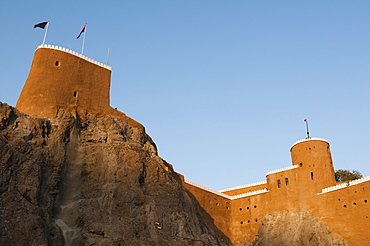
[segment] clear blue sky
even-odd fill
[[[148,133],[156,143],[161,157],[174,165],[175,170],[185,175],[187,179],[214,189],[226,188],[265,180],[266,172],[291,165],[289,148],[294,142],[305,137],[304,117],[309,119],[311,136],[325,138],[330,142],[335,168],[353,169],[358,170],[366,176],[370,175],[370,80],[370,1],[192,1],[69,1],[15,1],[3,1],[0,11],[1,30],[0,43],[1,47],[0,100],[14,106],[28,74],[35,48],[42,42],[43,29],[33,29],[34,24],[44,21],[51,21],[46,43],[58,45],[80,52],[82,42],[76,38],[84,23],[88,24],[85,47],[85,55],[100,62],[106,62],[108,47],[111,51],[109,64],[112,68],[111,105],[144,125]]]

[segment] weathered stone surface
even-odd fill
[[[157,155],[156,147],[151,139],[142,129],[136,128],[126,122],[109,116],[103,117],[88,115],[76,117],[66,111],[60,111],[56,118],[48,119],[25,115],[14,108],[0,102],[0,245],[187,245],[222,245],[214,233],[200,216],[198,208],[181,184],[180,177],[173,171],[172,167]]]
[[[344,240],[333,237],[324,223],[312,216],[308,210],[302,210],[298,212],[285,212],[280,214],[274,215],[269,214],[264,217],[259,227],[258,235],[250,245],[257,246],[268,246],[272,245],[277,246],[316,246],[320,245],[341,246],[345,246]]]
[[[12,107],[0,102],[0,245],[166,245],[223,245],[220,241],[201,216],[197,205],[181,184],[180,176],[172,170],[172,166],[159,157],[154,143],[141,127],[136,127],[129,123],[110,116],[100,117],[90,114],[77,117],[68,112],[60,111],[56,118],[49,119],[25,115]],[[275,215],[266,215],[261,222],[258,236],[249,245],[259,246],[270,245],[332,245],[345,246],[343,240],[334,237],[323,222],[315,218],[306,210],[296,212],[286,212]]]

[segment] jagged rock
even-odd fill
[[[333,237],[324,223],[312,216],[308,210],[302,210],[297,212],[290,212],[286,211],[282,213],[274,215],[270,214],[266,215],[261,222],[258,232],[258,235],[250,245],[255,246],[268,246],[272,245],[277,246],[316,246],[320,245],[341,246],[345,246],[344,240]]]
[[[9,105],[0,102],[0,227],[0,245],[164,245],[218,245],[222,244],[200,215],[198,208],[181,184],[180,176],[172,170],[172,166],[159,157],[154,143],[144,131],[131,125],[124,121],[109,116],[99,117],[87,114],[82,117],[74,116],[68,112],[60,111],[55,118],[49,119],[25,115]]]

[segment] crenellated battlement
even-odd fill
[[[267,181],[262,181],[253,183],[250,184],[242,185],[234,187],[224,189],[217,191],[220,192],[225,192],[229,191],[234,190],[245,188],[256,186],[260,185],[267,184]]]
[[[215,190],[209,188],[196,183],[185,179],[184,182],[193,186],[209,192],[219,196],[223,197],[227,199],[230,199],[230,196],[224,194]]]
[[[227,195],[222,193],[218,191],[213,190],[207,187],[203,186],[191,181],[185,179],[184,181],[188,184],[206,191],[210,192],[214,194],[230,200],[233,200],[246,197],[264,193],[269,192],[267,188],[262,189],[250,192],[240,194],[232,196]],[[258,183],[262,183],[264,182],[260,182]]]
[[[290,166],[288,167],[282,168],[267,172],[266,175],[266,176],[276,173],[285,171],[297,168],[300,166],[297,165],[292,165],[294,166]]]
[[[322,138],[312,137],[308,138],[305,138],[297,141],[292,144],[290,149],[291,149],[296,145],[303,142],[316,140],[321,141],[323,141],[329,144],[330,143],[326,140]]]
[[[70,50],[66,48],[59,46],[47,44],[43,44],[39,46],[37,46],[36,50],[42,48],[44,48],[53,49],[61,51],[74,55],[78,57],[94,64],[100,66],[109,70],[111,70],[111,67],[107,65],[96,61],[79,53],[72,50]]]
[[[369,176],[358,179],[352,181],[346,182],[333,186],[322,189],[322,192],[317,194],[320,195],[329,192],[341,189],[346,188],[350,186],[356,185],[361,183],[370,181],[370,176]]]
[[[246,197],[260,194],[269,192],[270,191],[266,188],[262,189],[254,191],[241,194],[235,195],[236,196],[231,196],[230,199],[233,200],[241,198],[245,198]]]

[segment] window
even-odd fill
[[[311,172],[311,180],[314,180],[314,174],[315,173]]]
[[[60,65],[58,60],[57,62],[56,60],[55,65],[55,66],[59,66]]]
[[[77,97],[77,91],[74,91],[73,95],[75,96],[73,97]]]
[[[281,181],[279,180],[277,180],[277,184],[278,188],[281,188]]]
[[[289,184],[289,179],[287,178],[285,178],[285,183],[287,187]]]

